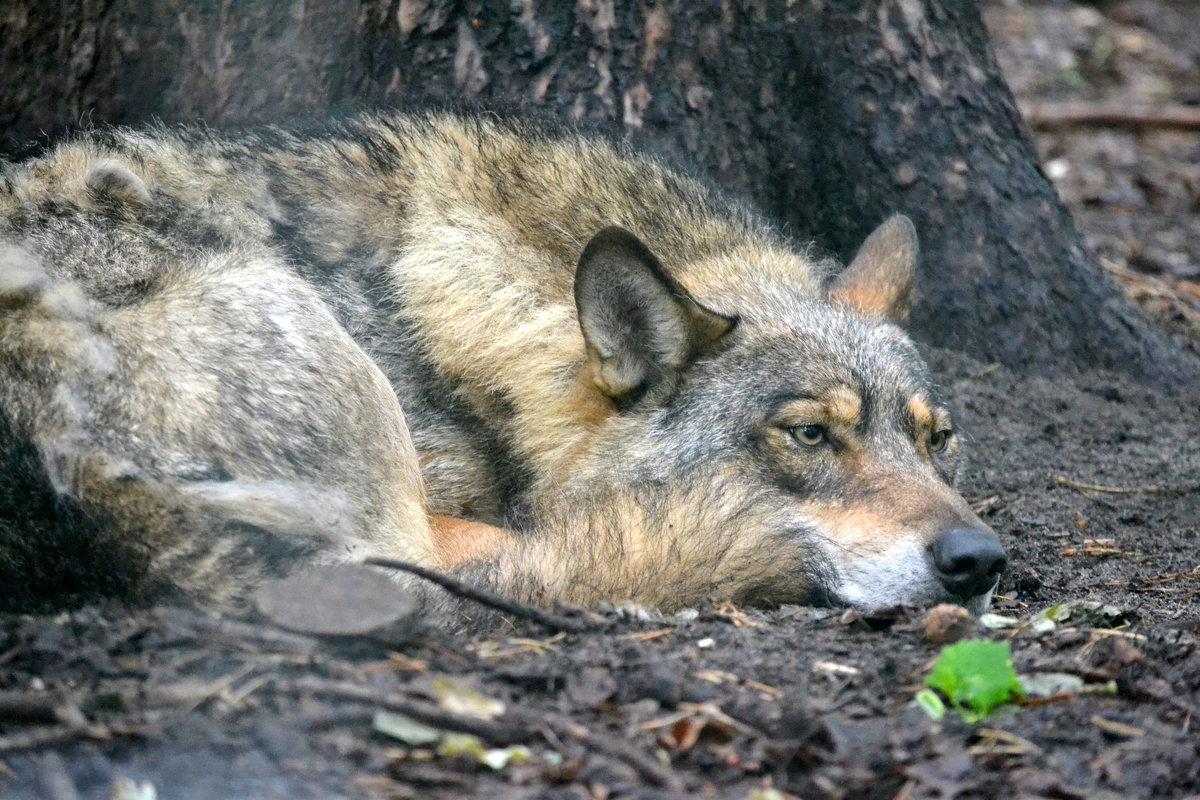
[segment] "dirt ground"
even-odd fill
[[[0,617],[0,796],[16,800],[92,798],[591,798],[1033,798],[1200,797],[1200,386],[1169,394],[1144,388],[1130,375],[1101,374],[1034,380],[942,350],[929,355],[973,441],[965,495],[997,530],[1011,555],[994,611],[1017,621],[1017,628],[974,630],[973,636],[1011,643],[1018,673],[1057,677],[1059,690],[972,726],[951,715],[936,723],[912,703],[940,648],[925,638],[922,609],[875,616],[791,607],[768,612],[712,606],[666,619],[638,610],[610,610],[602,633],[554,634],[528,621],[488,636],[423,632],[416,639],[306,636],[285,632],[257,618],[220,619],[181,609],[91,608],[54,617]],[[1200,132],[1118,128],[1039,132],[1048,168],[1106,266],[1179,341],[1196,348],[1200,302],[1191,306],[1200,260]],[[1001,58],[1023,102],[1200,102],[1200,38],[1161,21],[1172,13],[1200,15],[1200,3],[1027,4],[1007,2],[987,6]],[[1114,606],[1107,616],[1060,620],[1051,631],[1031,624],[1038,611],[1079,599]],[[421,729],[382,712],[425,721]]]

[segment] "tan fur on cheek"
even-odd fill
[[[868,464],[858,471],[856,482],[877,487],[853,503],[842,501],[814,503],[803,508],[801,513],[838,548],[853,556],[886,552],[907,541],[918,542],[922,548],[939,532],[957,521],[966,523],[975,518],[960,496],[950,487],[940,481],[912,479],[881,470]]]
[[[903,539],[918,535],[904,530],[896,522],[895,518],[861,508],[838,508],[824,506],[806,509],[804,515],[827,537],[839,548],[851,550],[855,555],[884,552],[892,548]]]
[[[857,554],[886,552],[907,539],[923,540],[928,532],[939,527],[938,521],[945,516],[948,509],[943,507],[948,499],[940,486],[905,479],[866,464],[858,472],[856,481],[864,485],[873,485],[881,488],[865,495],[857,502],[837,501],[811,505],[803,510],[805,514],[832,542]]]

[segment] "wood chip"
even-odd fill
[[[1125,738],[1139,738],[1145,735],[1144,730],[1107,719],[1098,715],[1093,715],[1090,719],[1091,723],[1105,732],[1117,736]]]
[[[673,628],[655,629],[654,630],[637,632],[623,635],[619,637],[624,640],[637,641],[647,641],[659,638],[675,632]]]
[[[834,662],[826,661],[815,662],[812,669],[832,674],[852,676],[860,674],[860,670],[855,667]]]

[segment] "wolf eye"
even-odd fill
[[[942,452],[946,447],[953,431],[947,430],[939,430],[931,433],[928,445],[930,451],[935,453]]]
[[[810,425],[796,426],[789,429],[789,433],[800,443],[807,446],[816,446],[822,443],[825,439],[825,431],[822,426],[814,424],[808,424]]]

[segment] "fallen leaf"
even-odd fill
[[[420,722],[402,714],[379,709],[374,715],[372,721],[373,730],[408,744],[415,746],[433,743],[441,738],[443,731]]]
[[[1076,625],[1083,623],[1102,628],[1112,628],[1138,621],[1138,613],[1130,609],[1122,609],[1110,604],[1105,604],[1097,601],[1077,600],[1054,606],[1047,615],[1055,622],[1061,624],[1069,621]]]
[[[976,722],[987,717],[997,706],[1023,695],[1024,691],[1013,668],[1010,645],[1006,642],[1000,643],[981,640],[969,640],[945,647],[925,682],[928,686],[941,692],[967,722]]]
[[[504,713],[505,707],[502,702],[488,697],[445,676],[436,676],[431,683],[439,706],[450,712],[480,719],[493,719]]]
[[[483,745],[480,739],[474,735],[461,733],[445,733],[437,750],[439,755],[451,757],[467,756],[474,760],[481,762],[485,752]]]
[[[991,630],[995,630],[1015,628],[1020,625],[1020,620],[994,613],[987,613],[980,616],[978,619],[979,624],[985,628]]]
[[[504,748],[490,749],[484,752],[479,762],[497,771],[502,769],[510,763],[522,763],[531,759],[533,754],[525,745],[514,745]]]

